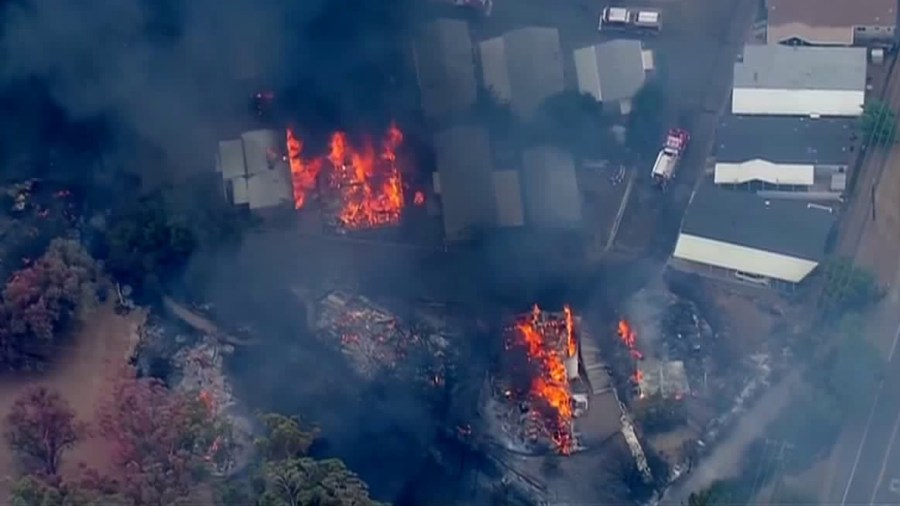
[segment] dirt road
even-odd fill
[[[0,432],[5,430],[4,419],[15,399],[29,386],[41,384],[58,391],[69,402],[80,418],[89,422],[93,421],[98,403],[103,399],[110,381],[124,366],[137,340],[137,330],[146,317],[144,311],[134,311],[125,316],[117,315],[110,304],[98,309],[75,335],[70,348],[59,350],[58,358],[51,371],[41,375],[5,377],[0,378]],[[109,447],[105,442],[96,438],[85,441],[64,456],[63,473],[76,473],[79,461],[96,468],[102,469],[108,463]],[[13,457],[5,446],[0,453],[0,503],[5,503],[17,472]]]

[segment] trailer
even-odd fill
[[[665,190],[671,181],[675,176],[675,171],[680,160],[689,143],[690,135],[686,130],[674,128],[669,130],[663,147],[658,154],[652,169],[652,180],[655,185]]]
[[[601,13],[598,25],[598,31],[609,30],[626,30],[639,31],[649,33],[653,33],[657,32],[661,29],[662,23],[661,11],[657,9],[643,8],[609,7],[605,7]]]

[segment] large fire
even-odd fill
[[[546,419],[548,432],[560,453],[568,455],[573,451],[575,443],[572,431],[572,420],[574,416],[573,401],[570,391],[564,362],[557,348],[550,342],[549,329],[541,324],[541,311],[536,305],[529,317],[516,322],[517,333],[524,343],[530,361],[538,366],[538,373],[532,382],[530,393],[548,406],[553,413]],[[570,356],[574,354],[574,330],[572,326],[571,311],[566,307],[565,331],[567,340],[566,349]]]
[[[303,207],[309,194],[316,188],[320,172],[327,162],[328,169],[328,186],[336,192],[341,204],[337,219],[343,228],[352,230],[379,227],[398,223],[404,206],[404,199],[402,178],[397,163],[397,151],[403,140],[403,134],[400,129],[392,125],[378,151],[368,139],[359,147],[354,146],[343,131],[332,133],[328,154],[304,160],[302,156],[303,143],[291,130],[287,130],[287,146],[293,185],[295,209]]]
[[[618,329],[617,331],[620,338],[628,349],[631,356],[636,360],[643,360],[643,355],[637,347],[636,333],[628,321],[621,319],[618,324]]]

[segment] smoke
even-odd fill
[[[347,102],[349,76],[386,58],[389,37],[378,28],[382,24],[393,26],[403,13],[381,6],[378,15],[357,0],[271,0],[259,3],[252,0],[96,0],[24,0],[7,3],[0,14],[0,85],[34,78],[47,87],[53,100],[74,120],[105,118],[121,136],[133,135],[164,153],[168,166],[178,170],[210,168],[214,143],[223,135],[245,127],[249,113],[249,98],[257,85],[285,88],[308,81],[312,84],[302,92],[312,101]],[[344,32],[334,18],[347,20],[348,30]]]
[[[666,312],[673,301],[674,297],[668,290],[660,279],[655,285],[641,290],[628,299],[624,307],[625,315],[637,333],[638,348],[647,353],[660,347],[663,337],[663,323]]]

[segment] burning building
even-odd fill
[[[300,209],[306,205],[311,195],[318,194],[331,224],[341,231],[386,227],[398,224],[406,202],[401,172],[397,162],[397,150],[403,141],[403,134],[399,128],[392,124],[380,147],[376,148],[368,138],[358,145],[353,144],[345,132],[336,132],[331,135],[328,153],[320,156],[309,156],[304,153],[305,144],[292,128],[286,131],[287,160],[290,170],[294,207]]]
[[[571,454],[579,448],[574,428],[574,417],[587,408],[587,390],[579,376],[578,343],[577,331],[580,320],[574,316],[570,308],[566,307],[560,312],[544,312],[536,306],[531,312],[517,317],[504,331],[505,355],[501,360],[500,369],[490,382],[489,411],[498,426],[498,435],[510,450],[532,453],[549,448],[563,455]]]
[[[275,130],[256,130],[243,133],[239,138],[220,142],[216,159],[216,171],[221,175],[227,199],[235,205],[246,206],[253,210],[261,210],[283,206],[292,201],[291,179],[288,167],[281,155],[280,137]]]

